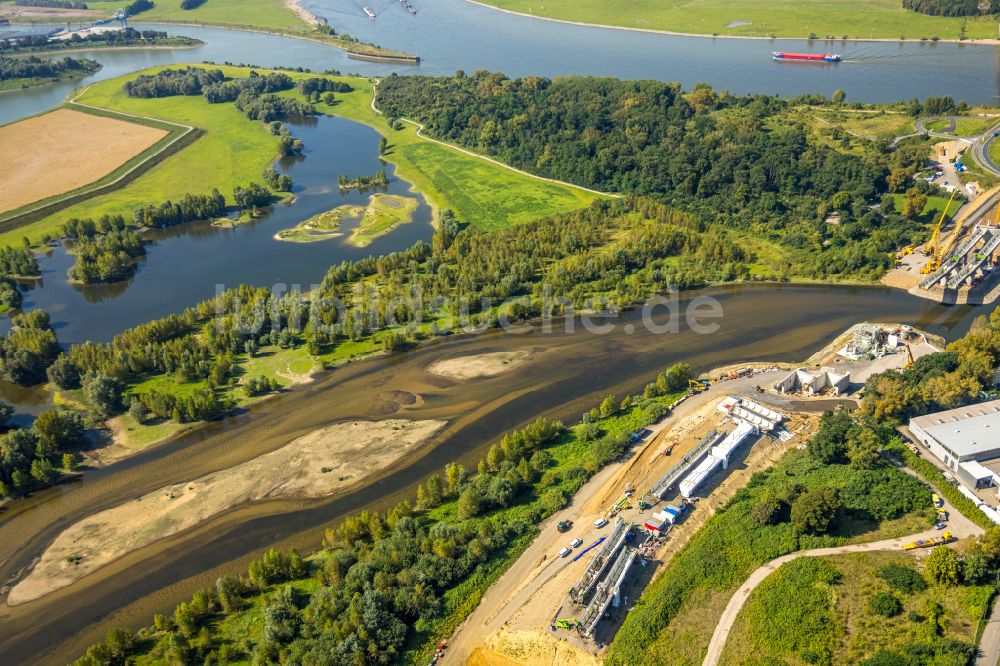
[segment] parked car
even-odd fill
[[[939,522],[934,525],[935,530],[941,530],[945,528],[946,524],[942,522]]]
[[[579,547],[583,542],[582,538],[577,538],[570,542],[570,547],[573,548]]]
[[[572,552],[570,548],[564,548],[559,551],[559,555],[562,559],[566,557]]]
[[[604,518],[600,518],[594,522],[594,527],[599,529],[607,525],[608,524],[608,520]]]

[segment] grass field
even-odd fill
[[[156,143],[168,134],[166,130],[63,108],[8,125],[0,127],[0,163],[5,165],[4,187],[0,192],[0,212],[13,210],[27,204],[70,191],[98,180]]]
[[[929,196],[919,220],[927,224],[936,224],[940,218],[941,214],[949,200],[949,197]],[[946,224],[954,216],[964,203],[957,201],[952,201],[947,214]],[[892,194],[897,210],[901,210],[904,194]]]
[[[181,10],[179,0],[157,0],[154,8],[138,15],[136,20],[145,21],[185,22],[224,25],[244,25],[285,31],[290,30],[302,30],[308,28],[307,24],[285,6],[283,0],[209,0],[194,10]],[[115,10],[127,4],[113,0],[87,0],[88,8],[113,15]]]
[[[388,138],[389,147],[384,157],[397,165],[397,175],[410,181],[438,208],[451,208],[460,219],[484,230],[495,229],[586,206],[598,196],[575,187],[548,182],[518,173],[484,159],[471,156],[456,149],[426,140],[418,136],[416,126],[404,122],[398,130],[389,129],[384,118],[371,108],[371,90],[356,80],[351,80],[356,90],[347,94],[338,94],[335,105],[318,104],[317,108],[321,111],[341,116],[370,125]]]
[[[990,18],[963,19],[928,16],[902,9],[900,0],[842,0],[838,2],[823,0],[742,0],[738,4],[728,0],[634,0],[628,3],[612,3],[605,0],[548,0],[541,4],[533,0],[478,0],[499,8],[539,16],[586,23],[707,35],[727,35],[751,37],[808,37],[811,33],[821,38],[829,36],[857,39],[914,39],[938,37],[949,40],[957,40],[964,25],[967,38],[998,38],[998,22]]]
[[[955,122],[955,130],[948,133],[960,136],[976,136],[983,133],[990,127],[997,122],[997,118],[978,118],[969,117],[965,118],[957,118]],[[950,125],[950,121],[946,119],[937,119],[926,124],[927,130],[938,132],[945,132]]]
[[[927,642],[936,632],[930,625],[925,610],[931,602],[942,605],[941,639],[975,643],[977,625],[990,596],[989,586],[951,587],[931,585],[921,592],[901,593],[876,575],[883,566],[894,564],[921,571],[923,566],[912,555],[899,552],[873,552],[818,558],[804,558],[790,562],[768,577],[752,594],[736,620],[721,660],[722,666],[752,663],[808,663],[814,654],[821,658],[817,663],[856,664],[882,650],[905,653],[907,647]],[[902,613],[888,618],[874,613],[868,603],[872,596],[882,592],[892,594],[902,603]],[[796,604],[786,603],[793,597]]]
[[[411,222],[413,213],[418,207],[420,202],[414,198],[379,193],[371,196],[360,224],[353,231],[347,242],[358,247],[366,247],[376,239],[390,232],[399,225]]]

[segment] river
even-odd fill
[[[74,53],[100,61],[105,68],[82,81],[81,85],[156,65],[206,61],[256,64],[262,66],[300,66],[319,71],[330,69],[379,76],[393,72],[451,76],[456,70],[490,69],[514,76],[594,75],[682,82],[687,87],[702,81],[737,94],[773,94],[788,96],[817,93],[826,95],[843,88],[850,101],[887,102],[944,94],[982,105],[1000,101],[1000,49],[993,46],[955,43],[774,40],[757,40],[678,36],[564,24],[508,14],[460,0],[413,0],[419,12],[411,16],[394,0],[376,2],[377,20],[368,21],[355,0],[303,0],[303,6],[328,20],[339,31],[385,47],[419,54],[422,60],[419,67],[349,60],[344,52],[318,43],[264,34],[191,26],[170,26],[165,29],[207,42],[203,47],[179,50],[81,51]],[[69,83],[0,95],[0,125],[58,105],[77,84]],[[842,53],[846,61],[838,64],[778,63],[769,58],[771,50]],[[164,26],[138,24],[136,28],[164,30]]]
[[[866,319],[904,321],[954,339],[966,331],[979,309],[942,306],[882,287],[739,286],[688,293],[717,297],[724,311],[720,329],[712,335],[698,335],[684,327],[678,334],[654,335],[639,325],[631,335],[625,323],[639,324],[639,312],[627,313],[609,335],[595,335],[582,330],[544,334],[536,328],[521,334],[495,331],[480,335],[447,337],[408,353],[349,364],[310,384],[103,469],[87,472],[81,481],[46,490],[7,508],[0,518],[0,580],[7,581],[31,561],[65,527],[84,516],[167,485],[233,465],[275,449],[298,436],[339,420],[383,418],[392,411],[391,392],[406,391],[423,397],[416,407],[401,409],[395,417],[447,419],[449,425],[421,451],[359,488],[327,500],[260,503],[220,516],[191,531],[151,545],[62,590],[22,606],[0,608],[0,651],[9,663],[54,663],[68,660],[114,625],[142,626],[224,572],[237,571],[264,548],[294,546],[306,549],[317,547],[324,528],[346,513],[365,507],[383,507],[411,493],[414,484],[455,458],[472,467],[490,441],[540,415],[573,421],[608,392],[621,396],[639,389],[669,363],[684,360],[699,370],[739,361],[803,359],[852,323]],[[497,378],[459,383],[429,375],[423,370],[436,360],[469,354],[526,348],[540,351],[532,362]]]

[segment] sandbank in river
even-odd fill
[[[394,419],[379,421],[353,421],[331,425],[298,438],[279,449],[230,468],[211,473],[194,480],[163,487],[136,499],[87,517],[64,530],[44,553],[29,575],[11,590],[7,600],[8,605],[24,603],[71,584],[115,559],[165,537],[171,536],[243,503],[280,498],[321,498],[346,488],[371,473],[389,466],[442,429],[446,422],[438,420],[413,421]]]

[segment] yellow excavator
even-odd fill
[[[907,357],[907,361],[903,369],[908,369],[913,367],[915,363],[915,360],[913,355],[911,346],[908,344],[906,344]]]
[[[953,192],[942,212],[937,224],[928,243],[924,246],[923,252],[930,257],[921,272],[925,274],[929,274],[934,272],[939,268],[943,254],[941,243],[941,231],[943,223],[958,190],[957,187]],[[956,228],[948,242],[948,250],[962,227],[956,224]]]

